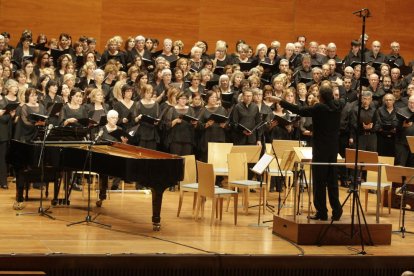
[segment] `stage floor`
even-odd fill
[[[73,191],[70,206],[58,206],[51,208],[52,214],[57,220],[53,220],[37,215],[15,216],[21,212],[37,212],[39,205],[39,190],[31,189],[29,195],[31,199],[27,202],[24,210],[18,212],[12,209],[15,193],[14,184],[10,184],[10,190],[0,190],[0,254],[52,254],[57,253],[72,254],[223,254],[280,255],[332,255],[337,256],[356,255],[360,250],[361,246],[299,246],[272,234],[272,222],[265,223],[266,227],[257,227],[258,217],[258,207],[251,208],[248,215],[244,214],[239,206],[238,223],[236,227],[233,223],[233,211],[223,212],[223,220],[210,226],[210,204],[207,204],[205,212],[206,217],[202,220],[196,221],[192,218],[192,194],[186,194],[180,217],[176,217],[179,192],[165,192],[161,214],[161,231],[157,232],[152,231],[151,214],[151,195],[136,192],[110,193],[110,199],[105,201],[100,209],[95,207],[96,193],[92,197],[92,216],[99,214],[97,221],[102,223],[111,224],[112,228],[103,228],[93,224],[82,224],[68,227],[67,224],[85,219],[87,202],[86,195],[82,198],[82,192]],[[383,246],[365,246],[366,254],[377,256],[393,256],[414,255],[414,234],[409,234],[403,239],[400,233],[394,233],[392,237],[391,245]],[[398,230],[399,209],[393,209],[389,216],[385,207],[381,219],[381,223],[392,223],[393,230]],[[370,224],[375,221],[375,194],[370,194],[368,211],[365,215]],[[414,212],[406,212],[406,231],[414,231]],[[277,205],[277,193],[269,193],[268,204]],[[350,219],[350,199],[344,209],[344,220]],[[273,220],[273,214],[267,209],[266,214],[261,216],[261,221]],[[282,210],[282,214],[290,214],[292,210],[291,197],[287,203],[287,207]],[[251,205],[258,202],[258,193],[251,193]],[[340,193],[343,200],[347,194],[346,189],[341,188]],[[50,198],[44,202],[46,207],[50,206]],[[126,185],[128,189],[132,189],[133,185]]]

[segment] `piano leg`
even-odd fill
[[[160,221],[161,219],[160,215],[161,211],[162,202],[163,196],[164,190],[165,192],[166,187],[163,187],[163,185],[153,185],[155,186],[151,188],[152,192],[152,205],[153,217],[152,215],[153,229],[155,231],[160,231],[161,225]]]

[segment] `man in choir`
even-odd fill
[[[358,121],[358,106],[356,105],[350,112],[350,129],[351,133],[350,144],[353,144],[355,141],[356,135],[358,135],[359,141],[358,149],[368,151],[377,151],[377,138],[376,133],[377,129],[376,120],[376,108],[373,103],[371,91],[362,91],[360,117]]]
[[[414,154],[410,150],[407,140],[406,136],[414,136],[414,125],[411,120],[407,120],[401,116],[397,116],[398,120],[398,124],[396,129],[395,160],[395,165],[414,167]],[[407,114],[406,116],[414,116],[414,95],[411,95],[408,101],[408,106],[404,107],[398,111],[403,114]]]
[[[372,62],[379,63],[384,63],[385,61],[385,55],[381,52],[380,51],[381,47],[381,43],[378,41],[373,41],[372,44],[371,50],[366,53],[365,56],[365,61],[369,63],[374,63]]]
[[[386,56],[387,60],[393,63],[399,67],[400,67],[406,64],[405,63],[404,59],[400,54],[400,45],[398,42],[394,41],[390,43],[391,50],[390,54]]]

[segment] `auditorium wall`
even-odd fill
[[[378,40],[383,44],[382,52],[388,53],[390,41],[397,40],[401,45],[401,53],[407,61],[414,60],[414,44],[411,32],[414,28],[412,17],[414,6],[411,0],[358,0],[336,1],[296,0],[260,0],[256,1],[242,0],[235,1],[207,0],[178,1],[146,0],[137,1],[129,0],[86,0],[82,1],[54,0],[33,1],[29,0],[0,0],[0,32],[7,31],[12,34],[12,44],[16,43],[22,31],[27,28],[32,30],[35,37],[40,33],[44,33],[49,37],[57,38],[60,32],[68,32],[75,40],[81,35],[97,37],[98,49],[102,50],[108,38],[116,34],[121,35],[124,39],[130,36],[142,35],[162,39],[166,37],[183,40],[185,47],[188,52],[195,41],[204,40],[208,42],[210,49],[214,48],[214,42],[220,39],[228,42],[231,52],[237,39],[244,39],[254,47],[261,42],[268,44],[274,40],[279,40],[284,46],[286,42],[294,41],[297,35],[304,34],[308,37],[308,41],[314,40],[326,44],[332,41],[337,44],[339,56],[344,56],[349,50],[350,41],[361,34],[362,19],[351,13],[365,7],[370,9],[373,16],[367,19],[366,29],[371,41]]]

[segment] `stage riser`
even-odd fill
[[[358,224],[354,224],[354,234],[351,238],[351,224],[349,223],[334,222],[334,224],[329,227],[329,223],[323,223],[311,222],[313,223],[297,222],[293,221],[293,217],[289,218],[274,216],[273,227],[273,233],[281,237],[289,240],[300,245],[357,245],[361,243]],[[368,224],[369,231],[374,245],[390,245],[391,243],[392,224]],[[362,224],[363,239],[367,245],[369,243],[368,235],[364,224]],[[320,238],[324,235],[323,239]]]

